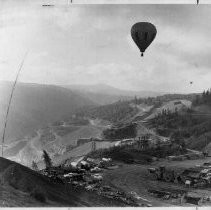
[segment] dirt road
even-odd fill
[[[136,165],[132,164],[130,165],[122,164],[118,169],[110,170],[106,170],[104,173],[104,183],[109,185],[120,189],[128,193],[134,192],[140,196],[138,203],[140,204],[150,204],[153,206],[181,206],[180,199],[172,199],[166,200],[159,198],[155,197],[148,192],[148,189],[158,190],[162,190],[170,192],[181,193],[185,191],[193,191],[202,194],[211,195],[211,189],[195,190],[197,189],[188,189],[183,185],[181,184],[169,183],[161,181],[153,180],[150,178],[147,169],[148,168],[153,166],[147,165]],[[183,203],[182,206],[189,206]]]

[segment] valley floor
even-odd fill
[[[118,169],[110,170],[106,170],[104,173],[104,183],[113,187],[119,188],[125,192],[138,195],[140,197],[137,201],[140,205],[144,204],[145,205],[151,205],[155,207],[164,206],[192,206],[192,204],[182,203],[180,199],[166,199],[158,198],[150,194],[147,190],[156,190],[172,192],[173,193],[186,191],[187,192],[196,193],[202,196],[211,196],[211,188],[195,189],[197,188],[188,188],[181,184],[169,183],[162,181],[152,180],[149,176],[147,169],[151,167],[155,167],[161,164],[164,164],[164,160],[163,162],[154,163],[153,165],[141,165],[131,164],[129,165],[120,163]],[[180,161],[182,162],[172,161],[167,164],[177,167],[178,162],[180,166],[190,167],[200,163],[200,164],[206,162],[211,161],[211,157],[207,159],[196,160],[188,161]],[[208,202],[202,205],[211,205],[211,203]]]

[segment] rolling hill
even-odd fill
[[[31,166],[32,161],[40,162],[42,159],[43,148],[47,151],[55,162],[61,159],[62,161],[66,158],[75,157],[84,155],[91,150],[91,143],[88,143],[77,147],[77,140],[81,138],[98,138],[102,137],[105,139],[104,131],[113,132],[113,128],[118,130],[122,133],[120,128],[124,128],[134,122],[138,124],[137,129],[137,135],[141,136],[143,132],[152,133],[155,137],[163,135],[155,132],[154,126],[152,130],[144,125],[142,121],[148,121],[155,118],[158,114],[163,112],[163,110],[168,110],[172,112],[176,110],[181,113],[191,107],[191,101],[194,95],[170,94],[162,96],[143,98],[135,98],[125,101],[118,101],[114,103],[100,106],[93,102],[88,98],[89,92],[84,97],[78,92],[61,87],[45,85],[29,84],[18,84],[13,102],[18,102],[12,106],[13,110],[11,114],[14,120],[13,122],[14,130],[10,128],[9,132],[13,131],[17,135],[16,129],[23,135],[16,141],[7,141],[7,148],[5,148],[5,157],[20,162],[25,165]],[[105,148],[111,145],[109,142],[104,141],[97,146]],[[128,137],[125,133],[121,138]],[[99,90],[101,91],[108,87],[104,87]],[[1,105],[4,102],[1,98]],[[115,139],[120,137],[113,136]],[[107,140],[111,140],[109,136]],[[194,147],[195,144],[190,144]],[[18,117],[14,119],[17,115]]]
[[[180,111],[184,109],[186,109],[191,108],[192,102],[188,100],[171,100],[173,101],[166,102],[162,104],[159,108],[154,109],[153,113],[146,118],[144,119],[147,120],[151,119],[153,118],[164,110],[169,110],[171,112],[175,112],[175,110]]]
[[[6,135],[6,142],[10,142],[15,140],[20,139],[27,135],[48,124],[48,123],[56,121],[72,115],[78,108],[86,106],[95,106],[96,104],[90,100],[81,96],[74,92],[68,89],[51,85],[46,85],[23,83],[18,83],[15,90],[12,101],[9,114]],[[0,136],[2,136],[2,130],[9,98],[11,91],[12,83],[6,82],[1,82],[0,85]]]

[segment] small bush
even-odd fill
[[[42,189],[37,187],[31,192],[30,196],[34,197],[35,199],[43,203],[46,202],[46,196]]]

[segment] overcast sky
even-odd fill
[[[211,73],[211,5],[202,5],[198,6],[192,5],[77,5],[49,7],[28,4],[12,6],[7,3],[0,7],[0,80],[7,80],[14,81],[19,66],[24,54],[28,51],[26,60],[18,81],[59,85],[76,84],[89,84],[104,83],[121,89],[138,90],[152,90],[170,92],[199,92],[210,87]],[[146,51],[144,57],[140,57],[139,51],[130,37],[130,29],[133,24],[142,21],[149,21],[157,27],[157,35],[154,41]],[[192,86],[189,81],[193,81]]]

